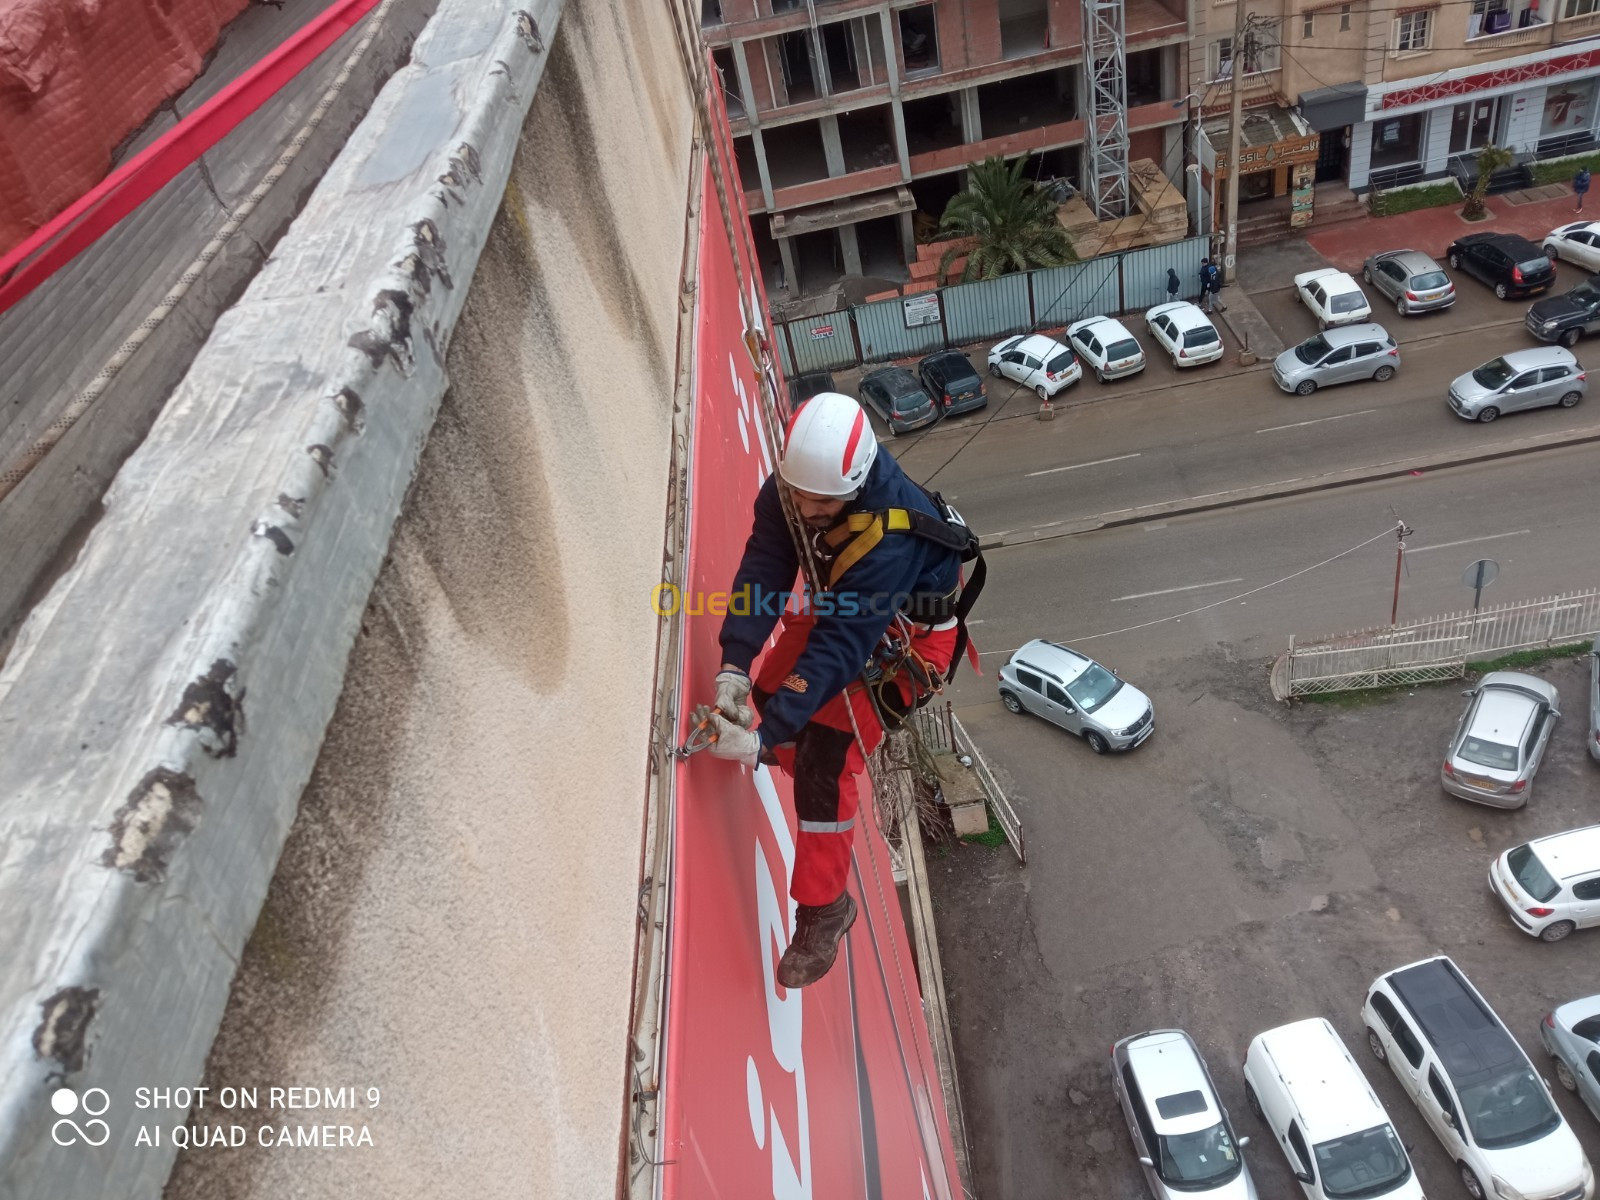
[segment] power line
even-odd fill
[[[1396,533],[1397,526],[1389,526],[1378,534],[1309,566],[1235,595],[1173,615],[1114,630],[1068,639],[1071,643],[1079,643],[1139,630],[1174,621],[1240,600],[1290,581],[1329,564]],[[984,654],[1010,654],[1016,651],[1010,650],[980,652]]]

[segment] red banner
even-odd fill
[[[776,983],[775,968],[793,929],[794,911],[788,892],[796,831],[788,778],[762,767],[753,772],[701,754],[677,766],[666,1056],[662,1095],[662,1195],[670,1200],[715,1197],[848,1200],[857,1197],[958,1198],[960,1194],[939,1078],[933,1063],[915,969],[884,844],[864,800],[849,885],[861,911],[832,972],[810,989],[788,991]],[[723,113],[719,113],[719,141],[739,258],[739,276],[711,172],[706,169],[696,296],[694,438],[691,471],[687,597],[727,589],[748,535],[756,492],[772,467],[759,426],[757,373],[746,347],[740,276],[755,314],[765,309]],[[685,617],[680,712],[710,698],[711,681],[720,663],[718,615],[709,610]]]

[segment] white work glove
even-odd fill
[[[728,721],[742,729],[748,730],[754,720],[754,711],[746,703],[752,690],[752,680],[745,673],[730,669],[724,669],[716,675],[714,705]]]
[[[758,764],[762,748],[760,736],[754,731],[743,728],[719,715],[711,714],[710,720],[715,739],[709,746],[709,753],[716,758],[737,762],[752,769]]]

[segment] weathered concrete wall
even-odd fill
[[[126,463],[106,499],[106,513],[72,568],[33,611],[0,675],[0,1129],[0,1197],[155,1197],[167,1176],[174,1148],[140,1146],[140,1129],[181,1123],[182,1111],[139,1112],[135,1090],[198,1082],[238,964],[342,688],[348,654],[445,388],[445,353],[509,176],[521,126],[557,35],[558,0],[443,0],[406,67],[391,80],[265,268],[219,324],[142,446]],[[51,1094],[60,1085],[107,1095],[103,1129],[63,1142]],[[389,940],[387,962],[426,963],[426,948],[398,952]],[[436,1081],[410,1092],[425,1104],[443,1085]],[[385,936],[402,939],[408,924],[395,922]]]
[[[9,468],[89,383],[156,307],[299,131],[370,27],[369,16],[214,148],[0,319],[0,469]],[[203,267],[179,307],[157,327],[92,408],[0,506],[0,657],[34,602],[63,571],[100,512],[101,497],[123,462],[144,438],[222,312],[239,297],[367,110],[379,88],[404,61],[437,0],[400,0],[387,10],[373,42],[290,167],[217,256]],[[159,111],[127,149],[129,154],[153,141],[326,6],[324,0],[286,0],[274,8],[257,4],[228,26],[205,75]]]
[[[667,5],[571,0],[447,361],[451,383],[354,648],[345,690],[240,973],[205,1078],[212,1087],[284,1083],[382,1088],[375,1113],[274,1115],[280,1125],[349,1120],[371,1127],[374,1151],[194,1150],[180,1157],[167,1199],[411,1197],[600,1197],[614,1194],[629,1084],[625,1076],[656,626],[648,590],[659,581],[692,118]]]

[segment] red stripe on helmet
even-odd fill
[[[795,426],[801,414],[811,401],[807,400],[797,407],[791,416],[785,430],[784,447],[786,450]]]
[[[841,467],[841,475],[848,479],[850,472],[851,461],[862,436],[866,420],[864,410],[858,409],[857,415],[844,451]]]

